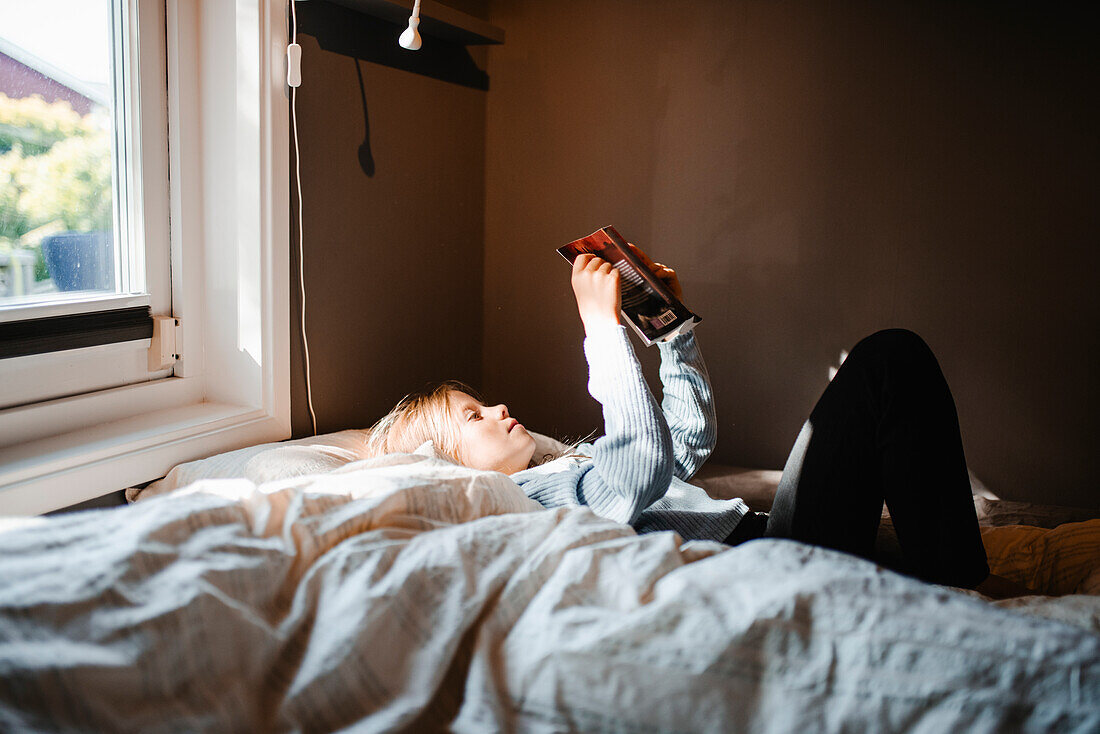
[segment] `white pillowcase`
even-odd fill
[[[551,437],[528,430],[528,434],[535,440],[535,447],[533,457],[539,459],[544,456],[558,453],[568,448],[568,445]]]
[[[163,494],[202,479],[231,478],[245,478],[257,484],[277,479],[328,472],[351,462],[370,457],[367,451],[368,430],[346,430],[338,432],[289,441],[268,443],[244,448],[181,464],[173,468],[165,477],[142,488],[129,488],[125,490],[126,499],[131,502]],[[535,456],[562,450],[566,446],[553,438],[533,432],[529,432],[536,442]],[[414,453],[446,459],[429,441],[417,449]]]
[[[181,464],[173,468],[165,477],[142,488],[129,488],[125,491],[126,499],[131,502],[166,493],[202,479],[227,478],[245,478],[257,484],[267,481],[309,474],[324,473],[368,456],[366,444],[369,430],[346,430],[338,432],[289,441],[268,443],[244,448]]]

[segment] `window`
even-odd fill
[[[0,354],[6,379],[0,382],[0,409],[88,391],[166,377],[171,367],[151,370],[145,355],[152,329],[151,313],[171,314],[170,257],[167,212],[167,142],[163,123],[167,97],[162,5],[146,0],[0,0],[0,223]]]
[[[115,85],[113,70],[123,71],[124,55],[115,53],[113,38],[124,38],[124,29],[113,32],[114,20],[121,20],[121,5],[107,0],[44,0],[34,3],[3,2],[4,23],[0,28],[0,181],[5,182],[0,201],[0,307],[62,299],[67,294],[101,294],[143,290],[122,254],[115,223],[119,219],[116,204],[125,207],[117,163],[121,158],[116,138],[125,144],[125,126],[115,125],[114,111],[125,108],[125,84]]]
[[[124,321],[126,311],[148,309],[169,324],[163,331],[180,357],[170,368],[150,370],[150,337],[0,359],[0,515],[43,513],[163,476],[175,464],[226,450],[289,436],[289,109],[285,89],[285,3],[281,0],[72,0],[111,8],[113,67],[111,229],[113,290],[62,291],[56,283],[33,286],[50,297],[0,304],[0,336],[21,324],[42,324],[56,316],[70,321],[108,310]],[[0,0],[0,36],[8,32],[8,9],[54,8],[46,27],[65,14],[51,3]],[[35,309],[34,319],[11,319],[11,313]]]

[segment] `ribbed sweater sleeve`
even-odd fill
[[[661,358],[659,373],[664,392],[662,407],[673,443],[674,475],[684,481],[689,481],[708,458],[715,447],[717,433],[713,394],[707,370],[693,332],[688,332],[669,341],[657,343]]]
[[[605,434],[593,444],[592,460],[578,469],[580,476],[555,474],[523,486],[530,497],[549,507],[580,504],[588,506],[599,515],[618,522],[633,524],[644,509],[663,496],[671,483],[673,465],[671,436],[663,414],[649,389],[624,327],[620,325],[598,330],[584,339],[584,350],[589,366],[588,392],[603,406]]]

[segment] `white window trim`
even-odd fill
[[[5,308],[0,309],[0,323],[102,311],[140,306],[152,306],[149,294],[98,294],[90,295],[80,293],[54,298],[47,302],[37,302],[26,305],[11,305],[5,304]]]
[[[236,0],[214,3],[197,0],[167,0],[168,110],[173,315],[182,320],[177,336],[182,355],[173,377],[0,411],[0,515],[40,514],[162,476],[175,464],[243,446],[290,436],[289,343],[289,133],[284,58],[286,42],[284,3],[276,0]]]
[[[113,111],[114,177],[118,184],[114,193],[115,272],[117,293],[75,292],[7,299],[0,311],[0,321],[16,321],[148,305],[152,314],[164,315],[172,313],[169,219],[168,92],[166,81],[166,0],[112,0],[112,22],[124,28],[124,47],[115,49],[114,90],[121,92]],[[94,351],[69,350],[4,359],[0,366],[0,410],[170,376],[171,365],[151,370],[141,351],[149,349],[148,339],[106,344]]]

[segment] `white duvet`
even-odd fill
[[[1033,602],[1028,608],[1072,624],[1002,608],[955,590],[920,583],[848,556],[787,541],[757,540],[732,549],[713,543],[682,544],[671,532],[640,536],[585,509],[548,511],[531,502],[505,475],[474,471],[415,454],[355,462],[330,473],[255,485],[246,480],[212,480],[126,507],[0,525],[0,730],[173,731],[571,731],[674,732],[679,731],[1100,730],[1100,638],[1094,630],[1099,597],[1078,596]]]

